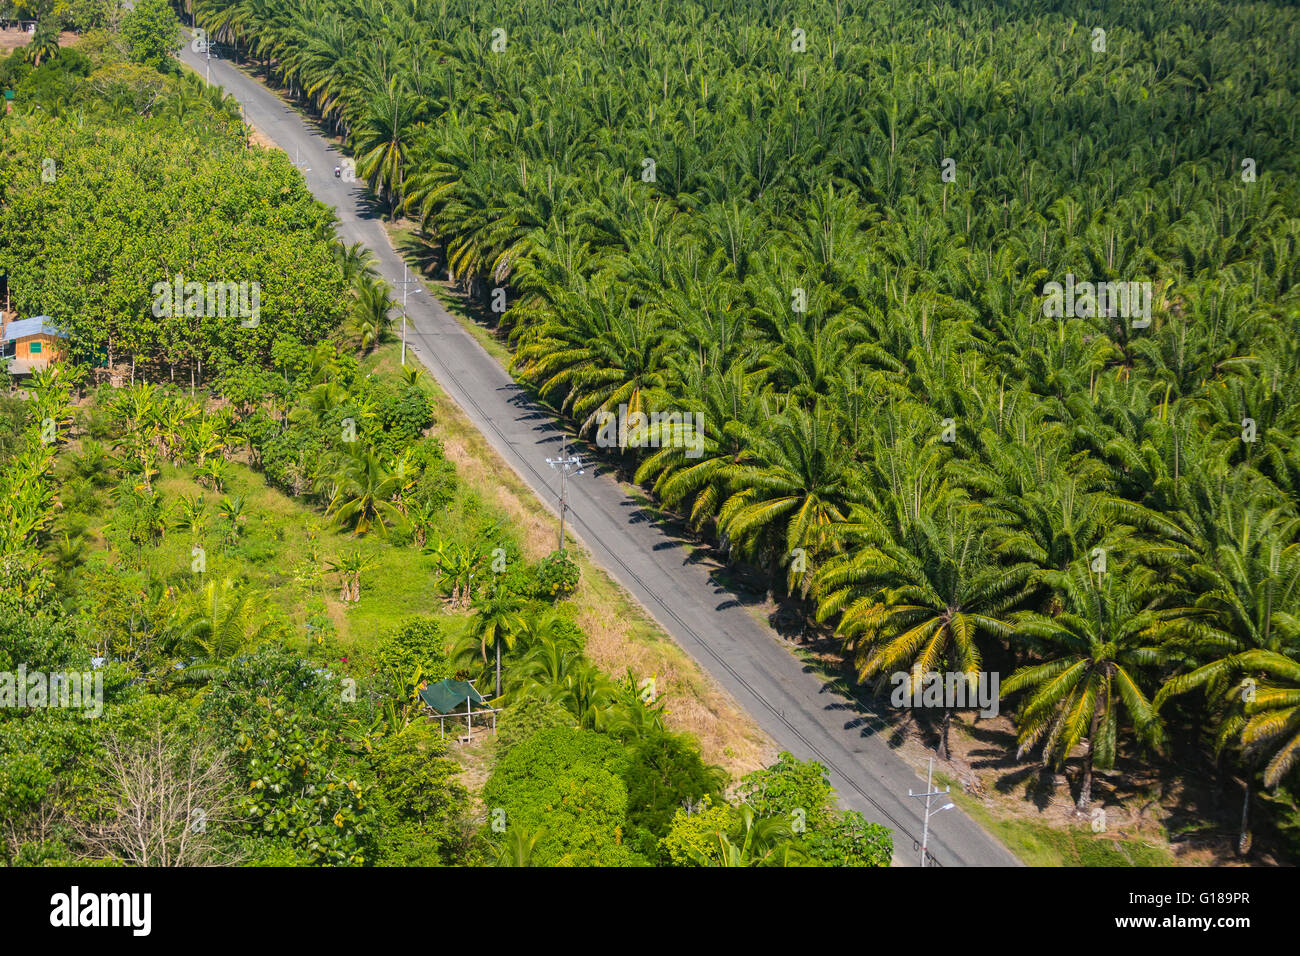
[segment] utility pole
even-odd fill
[[[913,793],[909,787],[908,797],[925,797],[925,807],[923,821],[923,832],[920,847],[920,867],[927,867],[928,828],[930,817],[946,810],[953,809],[955,804],[949,802],[943,806],[931,811],[931,799],[937,796],[948,795],[951,787],[945,787],[943,791],[934,791],[932,782],[934,758],[930,757],[929,764],[926,793]]]
[[[304,172],[310,171],[310,167],[303,164],[300,159],[300,152],[299,147],[295,146],[295,160],[292,165]]]
[[[403,290],[402,306],[403,310],[402,319],[402,332],[401,365],[405,368],[406,360],[406,338],[407,316],[407,299],[411,284],[419,284],[419,278],[408,279],[408,265],[403,260],[404,277],[401,283]],[[417,288],[415,294],[420,294],[421,290]]]
[[[564,524],[567,505],[567,478],[571,469],[576,470],[576,475],[585,474],[578,456],[565,457],[565,452],[567,441],[567,436],[562,444],[560,458],[547,458],[546,461],[553,469],[558,468],[561,473],[559,541],[559,551],[564,552]]]

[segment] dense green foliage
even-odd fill
[[[782,753],[775,764],[745,777],[731,802],[722,802],[708,794],[676,811],[661,845],[671,863],[684,866],[760,866],[787,865],[853,867],[890,866],[894,844],[888,828],[867,822],[856,812],[841,813],[835,808],[833,793],[821,764],[796,760],[790,753]]]
[[[584,865],[619,866],[636,864],[636,856],[622,844],[622,828],[627,812],[628,794],[619,773],[625,759],[619,743],[603,735],[578,729],[556,728],[541,731],[504,754],[484,789],[483,799],[490,812],[504,809],[504,823],[535,834],[544,831],[533,857],[533,865]]]
[[[9,276],[13,307],[22,314],[47,314],[73,338],[75,357],[90,364],[124,364],[150,378],[198,382],[232,367],[275,367],[275,345],[319,341],[338,326],[347,303],[329,232],[332,215],[312,198],[283,154],[245,148],[236,109],[192,79],[174,80],[125,61],[110,43],[90,57],[70,49],[34,70],[16,53],[0,64],[0,86],[14,86],[16,109],[0,126],[0,269]],[[154,284],[174,282],[178,274],[185,282],[258,284],[260,298],[256,325],[230,308],[156,316]],[[74,101],[82,118],[89,112],[112,122],[78,123],[65,105]]]
[[[1090,803],[1091,768],[1178,736],[1227,753],[1243,775],[1277,788],[1300,766],[1294,677],[1300,653],[1300,565],[1295,494],[1300,486],[1300,180],[1295,147],[1300,71],[1300,15],[1287,3],[978,3],[905,0],[865,3],[443,2],[412,7],[375,0],[200,0],[199,21],[248,49],[342,134],[374,190],[417,220],[432,257],[477,295],[505,290],[517,374],[594,438],[606,412],[703,414],[703,453],[683,442],[610,454],[730,555],[761,567],[774,590],[809,599],[809,615],[834,626],[863,680],[905,671],[1011,669],[1022,755],[1040,747],[1057,764],[1086,741],[1078,805]],[[1069,315],[1052,306],[1048,282],[1150,282],[1150,323],[1078,303]]]
[[[284,528],[249,506],[243,477],[293,428],[317,439],[321,451],[305,466],[307,493],[348,531],[367,517],[345,479],[336,494],[313,490],[321,473],[349,475],[340,419],[312,388],[326,381],[356,418],[355,440],[388,462],[408,456],[412,485],[429,465],[454,492],[437,500],[446,509],[457,494],[455,475],[423,432],[433,421],[426,396],[410,384],[365,379],[349,349],[346,255],[323,230],[331,220],[281,158],[247,150],[226,105],[191,85],[125,62],[114,37],[57,54],[35,69],[15,55],[1,66],[16,88],[18,108],[0,123],[7,186],[0,200],[0,252],[18,310],[48,310],[70,332],[73,358],[92,358],[106,346],[138,357],[137,376],[161,379],[172,361],[217,385],[218,394],[149,383],[88,390],[86,368],[69,362],[22,380],[23,391],[0,402],[0,674],[96,675],[102,682],[81,706],[5,705],[0,714],[0,857],[10,863],[250,864],[263,865],[449,864],[469,861],[473,844],[467,793],[435,727],[416,720],[412,682],[451,674],[440,621],[414,617],[377,634],[359,667],[328,655],[335,637],[322,599],[307,622],[309,658],[293,638],[292,607],[275,600],[286,575],[256,571],[283,550]],[[150,271],[198,273],[203,262],[225,279],[236,269],[294,284],[268,296],[260,325],[242,329],[237,319],[191,326],[147,319]],[[366,560],[343,553],[335,573],[351,598],[358,597]],[[124,109],[114,77],[156,94],[152,112]],[[311,580],[318,588],[329,568],[313,553]],[[54,179],[41,180],[42,156],[56,157]],[[307,350],[299,338],[326,340]]]
[[[160,71],[176,70],[176,64],[172,55],[179,46],[181,37],[178,18],[167,0],[137,0],[121,20],[121,34],[127,45],[131,61]]]

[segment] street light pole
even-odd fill
[[[576,469],[576,475],[585,474],[578,456],[565,457],[566,440],[562,443],[561,454],[560,458],[546,458],[547,463],[554,469],[558,467],[561,473],[559,544],[559,551],[564,552],[564,534],[565,514],[567,507],[567,478],[571,469]]]
[[[402,309],[403,307],[402,324],[402,333],[401,364],[404,368],[406,361],[407,298],[410,284],[418,284],[419,279],[408,279],[408,266],[404,259],[403,263],[404,273],[404,277],[402,281],[403,292]],[[420,290],[416,289],[415,294],[420,294]]]
[[[909,787],[908,797],[925,797],[925,807],[923,821],[923,831],[920,846],[920,866],[924,868],[927,864],[928,831],[929,821],[932,814],[931,807],[931,799],[937,796],[950,794],[950,787],[945,787],[943,791],[934,790],[932,782],[933,774],[933,756],[929,761],[926,793],[913,793]],[[954,808],[954,804],[950,802],[932,811],[934,815],[944,811]]]

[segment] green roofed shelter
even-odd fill
[[[451,714],[456,708],[464,706],[467,700],[477,704],[486,701],[468,682],[451,679],[445,679],[423,689],[418,693],[423,701],[438,713]]]
[[[486,699],[468,682],[448,678],[419,690],[419,697],[438,717],[442,734],[445,738],[445,722],[447,718],[465,717],[467,721],[467,734],[460,742],[468,742],[472,736],[472,716],[477,715],[491,715],[492,729],[495,734],[497,708],[485,707],[476,710],[475,706],[486,704]]]

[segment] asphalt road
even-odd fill
[[[878,731],[883,725],[811,672],[735,596],[711,579],[708,567],[689,561],[683,542],[658,524],[620,489],[613,478],[592,470],[568,484],[568,526],[600,565],[631,592],[668,633],[749,712],[782,749],[825,765],[842,804],[894,829],[897,864],[917,865],[923,801],[907,796],[924,790],[926,782],[892,751]],[[544,460],[559,453],[563,436],[550,413],[531,402],[526,394],[425,287],[410,285],[408,346],[500,455],[548,506],[557,511],[559,476]],[[181,59],[203,76],[210,64],[211,78],[243,103],[246,120],[265,133],[297,163],[313,195],[338,211],[340,237],[347,243],[361,241],[375,253],[378,271],[400,292],[404,266],[367,201],[364,185],[334,179],[333,169],[343,158],[312,122],[231,64],[193,52],[187,43]],[[928,846],[934,862],[947,866],[1007,866],[1019,863],[1003,846],[958,809],[931,817]]]

